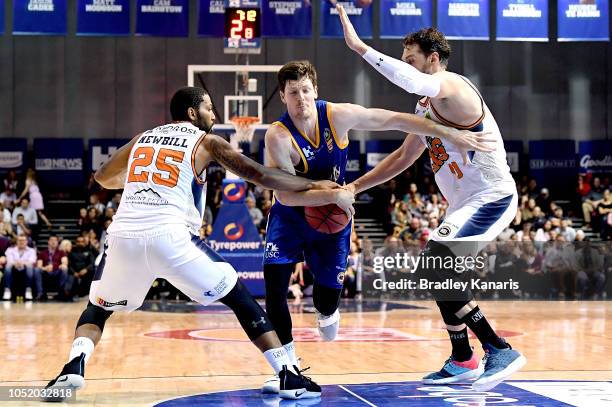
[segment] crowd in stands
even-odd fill
[[[21,181],[14,171],[9,171],[3,181],[3,191],[0,195],[0,272],[2,292],[2,300],[11,300],[20,296],[27,300],[46,301],[51,296],[56,300],[68,301],[87,295],[95,270],[95,261],[100,252],[100,242],[98,237],[103,235],[105,214],[112,218],[114,212],[106,211],[105,205],[98,205],[97,197],[91,197],[90,205],[82,209],[90,217],[84,222],[78,219],[81,233],[73,240],[63,239],[52,232],[46,241],[41,241],[38,236],[42,226],[52,230],[52,225],[44,211],[44,201],[33,170],[29,169]],[[115,199],[111,202],[116,206],[118,201]]]
[[[511,292],[510,296],[545,298],[553,297],[580,298],[601,297],[612,268],[612,259],[606,246],[587,241],[608,241],[612,239],[612,201],[609,177],[599,177],[589,174],[579,176],[574,200],[561,204],[554,200],[547,188],[540,188],[535,180],[524,177],[518,181],[519,206],[515,220],[484,253],[489,257],[488,268],[477,271],[483,279],[513,276],[519,281],[538,281],[547,288]],[[76,296],[87,296],[97,260],[109,226],[121,200],[121,192],[103,190],[91,177],[87,187],[88,199],[75,217],[79,233],[74,242],[53,234],[44,242],[35,241],[41,227],[52,227],[44,211],[43,199],[33,170],[28,170],[22,181],[13,170],[3,180],[3,191],[0,195],[0,266],[4,299],[14,298],[11,288],[17,278],[25,282],[25,299],[45,300],[50,292],[59,300],[71,300]],[[357,292],[356,282],[360,271],[367,279],[374,256],[387,256],[399,252],[419,252],[444,217],[448,206],[431,177],[415,175],[409,170],[394,179],[369,191],[361,197],[370,201],[371,212],[378,215],[388,234],[382,247],[373,247],[372,242],[353,233],[348,268],[345,278],[345,296],[354,296]],[[209,170],[207,199],[200,236],[208,237],[222,202],[222,182],[225,174],[222,169],[213,167]],[[247,190],[246,205],[253,221],[264,240],[266,220],[272,204],[272,192],[249,184]],[[292,278],[291,296],[298,298],[310,294],[312,280],[307,264],[299,264]],[[579,227],[571,220],[577,218],[584,222]],[[583,242],[568,248],[567,242]]]

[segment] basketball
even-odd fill
[[[322,233],[333,234],[343,230],[349,222],[350,218],[347,215],[341,208],[334,204],[328,204],[328,205],[313,207],[305,207],[305,219],[312,228]]]

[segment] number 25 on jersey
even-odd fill
[[[133,155],[133,160],[128,173],[127,182],[136,182],[147,183],[151,175],[151,181],[155,184],[172,188],[176,186],[178,182],[180,170],[178,166],[183,160],[184,156],[184,152],[165,148],[159,150],[155,162],[155,171],[150,172],[144,169],[150,166],[153,162],[156,151],[153,147],[143,146],[135,149]]]

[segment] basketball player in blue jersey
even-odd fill
[[[471,133],[444,126],[411,114],[393,112],[381,109],[369,109],[353,104],[337,104],[317,99],[317,77],[315,69],[308,61],[293,61],[283,65],[278,74],[281,101],[287,106],[287,112],[269,128],[265,136],[266,165],[312,179],[333,181],[344,185],[349,130],[398,130],[451,140],[460,144],[466,150],[492,151],[492,147],[486,145],[487,137],[486,133]],[[264,267],[267,312],[281,341],[293,362],[298,364],[293,342],[291,319],[287,303],[287,294],[290,277],[296,264],[305,260],[314,276],[313,300],[316,311],[317,326],[322,340],[331,341],[336,337],[340,320],[338,307],[350,245],[351,222],[339,233],[327,234],[316,231],[308,225],[304,217],[304,207],[336,204],[350,216],[354,215],[354,194],[342,188],[328,191],[308,191],[296,193],[289,191],[275,191],[275,201],[270,211],[267,225]],[[278,377],[265,381],[262,391],[266,393],[278,392]]]
[[[445,219],[433,233],[422,255],[434,258],[458,255],[458,248],[473,255],[489,241],[493,241],[515,216],[517,208],[517,194],[514,181],[510,173],[499,127],[478,90],[467,78],[446,70],[451,48],[443,34],[433,28],[424,29],[406,36],[403,42],[404,50],[401,61],[378,52],[361,41],[341,5],[337,6],[347,45],[361,56],[385,77],[405,91],[423,96],[416,106],[416,114],[455,128],[490,132],[497,142],[495,150],[488,152],[469,152],[469,159],[452,141],[408,134],[402,146],[383,160],[371,171],[348,186],[351,191],[358,193],[393,178],[412,165],[424,150],[428,148],[436,183],[449,204]],[[475,378],[473,388],[478,391],[489,390],[526,364],[526,359],[493,330],[477,304],[470,290],[449,293],[433,292],[452,342],[452,354],[440,371],[427,375],[423,380],[425,384],[446,384]],[[466,325],[471,329],[481,343],[485,352],[484,366],[479,361],[469,344]],[[452,270],[421,269],[417,271],[435,280],[460,277]]]

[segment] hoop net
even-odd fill
[[[230,143],[235,149],[239,149],[240,143],[247,142],[251,142],[255,131],[255,125],[261,122],[258,117],[250,116],[233,116],[230,120],[234,126],[235,132],[230,138]]]

